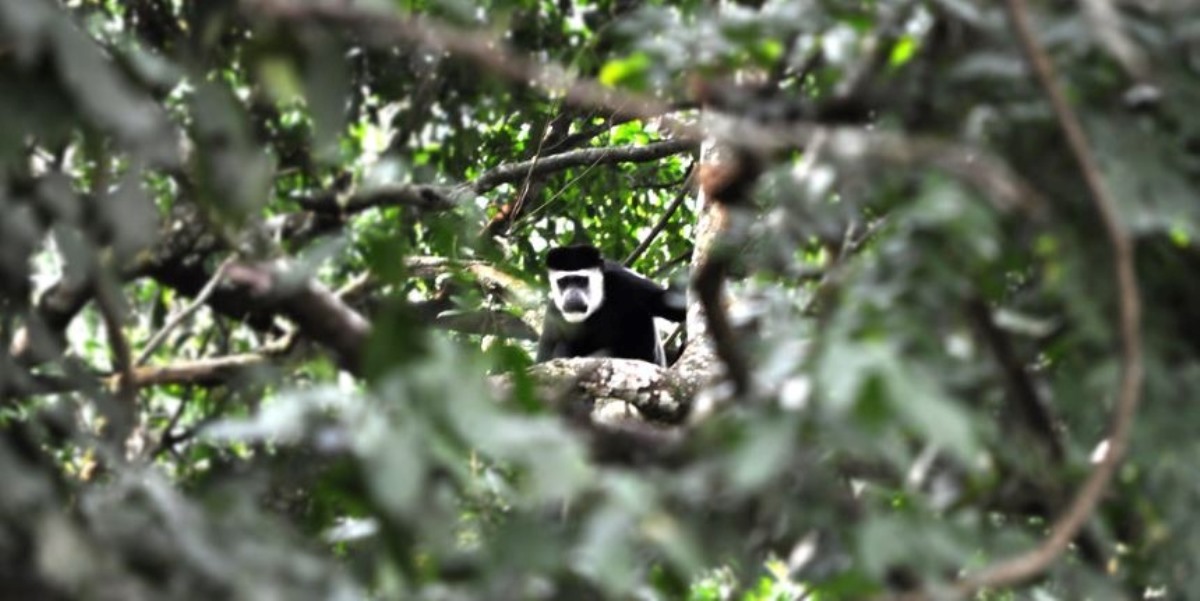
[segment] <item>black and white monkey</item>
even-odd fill
[[[683,294],[668,290],[615,262],[603,259],[598,249],[589,245],[576,245],[551,249],[545,258],[550,282],[550,301],[547,305],[542,333],[538,345],[537,362],[569,357],[604,357],[638,359],[665,366],[665,355],[654,321],[655,316],[679,323],[687,317]]]

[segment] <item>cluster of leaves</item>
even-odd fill
[[[624,1],[0,0],[0,543],[0,598],[799,598],[842,599],[937,585],[1038,544],[1086,475],[1108,427],[1121,362],[1112,251],[1056,118],[1028,70],[1001,4],[982,0],[632,3]],[[1200,168],[1200,19],[1181,2],[1145,6],[1090,0],[1082,11],[1036,2],[1033,17],[1136,245],[1147,378],[1130,454],[1095,514],[1047,576],[1027,585],[1044,598],[1181,595],[1200,588],[1196,480],[1188,402],[1200,382],[1200,220],[1195,201]],[[541,254],[550,245],[586,239],[619,261],[649,240],[633,266],[657,278],[685,278],[699,208],[672,209],[696,158],[695,144],[672,145],[670,125],[608,98],[591,102],[555,84],[563,72],[637,98],[655,97],[674,118],[695,118],[697,88],[721,91],[730,72],[754,82],[754,92],[717,94],[734,116],[814,125],[806,144],[769,156],[753,202],[725,239],[753,389],[671,433],[671,453],[647,466],[599,462],[586,427],[545,401],[527,375]],[[213,279],[231,257],[246,264],[288,259],[291,280],[320,282],[371,319],[363,369],[354,375],[252,288]],[[494,375],[510,375],[500,403]],[[1021,208],[999,191],[1021,189]],[[199,294],[203,307],[176,321]]]

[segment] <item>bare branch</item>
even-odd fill
[[[627,268],[633,265],[649,247],[656,238],[665,228],[674,214],[687,198],[693,178],[694,163],[688,167],[680,189],[673,200],[663,213],[659,220],[648,234],[630,254],[624,259],[623,263]]]
[[[185,384],[205,386],[227,384],[250,369],[264,366],[277,359],[278,351],[255,352],[179,362],[160,366],[139,366],[134,372],[134,380],[138,386],[143,387],[171,384]]]
[[[357,374],[361,368],[362,351],[370,331],[370,323],[324,286],[308,278],[297,279],[295,275],[277,266],[234,263],[227,271],[229,280],[250,290],[251,294],[281,312],[294,322],[305,336],[331,349],[344,369]]]
[[[562,153],[580,146],[619,125],[637,119],[631,115],[620,115],[608,119],[602,124],[565,136],[555,143],[543,149],[543,154],[547,156]]]
[[[227,259],[218,268],[210,280],[193,300],[193,301],[176,314],[167,320],[163,327],[149,340],[134,362],[134,366],[139,366],[144,364],[172,330],[181,324],[204,305],[223,279],[226,270],[232,263],[232,259]]]
[[[125,308],[123,301],[119,295],[119,285],[115,282],[99,281],[95,283],[98,308],[104,324],[111,351],[114,371],[119,375],[116,385],[118,399],[132,410],[136,397],[133,373],[134,364],[131,359],[131,348],[122,326]]]
[[[423,278],[430,278],[454,271],[461,271],[471,274],[480,284],[486,292],[526,305],[540,296],[524,282],[483,261],[469,260],[464,261],[432,256],[415,256],[406,259],[405,264],[412,275]]]
[[[606,402],[621,401],[637,409],[638,416],[630,418],[636,421],[642,416],[662,423],[678,423],[686,416],[692,398],[698,390],[699,380],[674,368],[668,369],[641,360],[601,358],[571,358],[554,360],[531,367],[530,373],[546,392],[543,396],[573,403],[584,402],[589,412],[602,411]],[[594,421],[608,421],[603,415],[591,415]]]
[[[115,374],[109,383],[108,390],[113,391],[113,396],[101,395],[97,397],[98,405],[106,421],[103,431],[104,439],[123,448],[128,443],[137,423],[137,408],[138,394],[134,376],[130,345],[123,328],[127,307],[118,282],[108,273],[102,272],[102,265],[111,264],[111,255],[104,261],[93,261],[93,284],[98,311],[104,324]]]
[[[331,191],[299,199],[300,205],[307,210],[330,212],[356,213],[379,207],[403,206],[415,208],[421,211],[437,212],[450,210],[458,206],[453,187],[416,184],[386,184],[356,191],[343,197]]]
[[[538,331],[527,322],[514,315],[501,311],[448,311],[440,313],[435,317],[433,325],[439,328],[469,334],[498,336],[507,338],[532,341],[538,339]]]
[[[505,164],[487,171],[470,184],[474,192],[481,193],[507,183],[515,183],[529,176],[537,176],[574,167],[631,162],[650,162],[674,155],[693,151],[698,147],[694,141],[683,139],[674,139],[651,143],[643,146],[630,145],[626,146],[582,149],[516,163]]]
[[[726,375],[734,387],[734,394],[740,395],[750,391],[750,369],[738,345],[724,302],[724,281],[728,266],[728,259],[718,250],[697,266],[692,278],[692,285],[703,308],[706,319],[706,332],[713,345],[713,349],[726,368]]]

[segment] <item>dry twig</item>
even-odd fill
[[[228,267],[232,263],[232,259],[227,259],[217,269],[214,274],[191,303],[169,319],[164,325],[147,343],[132,365],[139,366],[144,364],[165,339],[167,335],[203,306],[221,282]]]
[[[631,253],[624,259],[623,264],[627,267],[631,267],[649,247],[656,238],[665,228],[671,218],[687,198],[693,181],[694,164],[688,167],[679,191],[668,207],[664,211],[659,220],[647,235]]]

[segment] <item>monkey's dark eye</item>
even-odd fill
[[[557,282],[560,289],[576,287],[587,287],[587,276],[565,276],[558,279]]]

